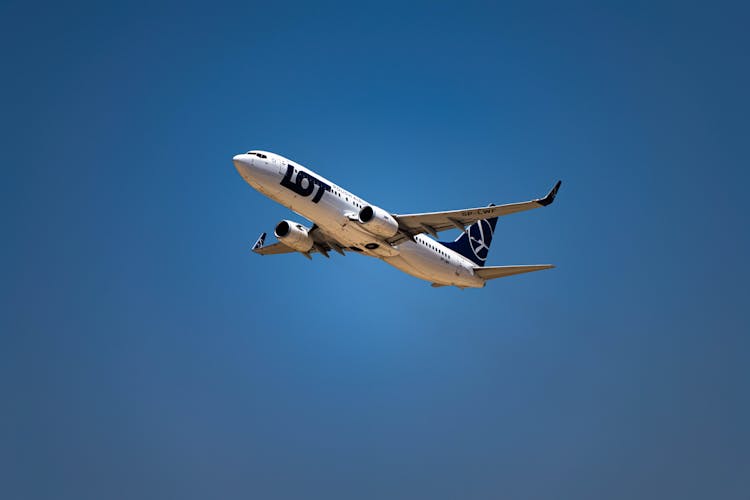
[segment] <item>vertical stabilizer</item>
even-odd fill
[[[480,220],[469,226],[454,242],[439,242],[443,245],[471,260],[478,266],[484,266],[487,258],[497,221],[497,217],[489,219]]]

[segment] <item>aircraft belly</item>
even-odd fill
[[[398,249],[393,247],[384,241],[362,229],[357,222],[350,221],[349,219],[345,219],[345,221],[340,228],[341,233],[351,242],[350,246],[355,246],[362,249],[365,253],[379,258],[392,257],[399,255]]]
[[[397,256],[399,252],[388,244],[358,227],[357,223],[352,221],[343,215],[344,208],[336,204],[336,199],[326,200],[326,195],[317,204],[308,198],[292,195],[284,196],[282,192],[281,202],[296,213],[312,221],[331,237],[344,247],[355,247],[361,249],[363,254],[380,258]]]
[[[383,260],[387,263],[395,267],[401,271],[405,273],[420,279],[433,282],[433,278],[429,274],[423,273],[420,269],[415,267],[408,261],[399,255],[400,256],[386,258]]]
[[[400,251],[400,260],[385,259],[390,263],[401,270],[416,277],[435,283],[465,287],[484,287],[484,281],[474,276],[466,269],[457,264],[450,264],[440,259],[432,252],[418,244],[411,242],[407,242],[398,246]]]

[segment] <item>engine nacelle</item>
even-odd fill
[[[377,207],[371,206],[365,206],[360,211],[358,217],[360,222],[368,232],[381,237],[388,238],[395,236],[398,232],[398,224],[392,216],[387,212]]]
[[[313,238],[309,236],[309,228],[297,223],[287,220],[283,220],[275,226],[274,233],[278,240],[287,246],[297,251],[305,253],[309,252],[313,247],[314,243]]]

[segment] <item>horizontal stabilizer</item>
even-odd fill
[[[542,265],[531,265],[509,266],[500,266],[480,267],[474,269],[475,274],[483,279],[487,280],[505,277],[513,275],[525,273],[554,268],[555,266],[547,264]]]

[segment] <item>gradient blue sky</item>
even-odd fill
[[[5,3],[0,7],[3,71],[3,264],[1,358],[0,496],[9,499],[229,498],[300,499],[522,498],[526,499],[747,498],[750,485],[748,270],[748,91],[750,87],[748,10],[738,5],[626,2],[606,7],[595,4],[384,3],[86,4]],[[500,220],[489,260],[493,264],[555,263],[558,269],[493,282],[482,290],[435,289],[374,259],[354,256],[309,260],[297,255],[263,258],[247,253],[257,235],[292,214],[246,186],[232,166],[231,156],[258,147],[292,158],[388,210],[405,213],[520,201],[544,194],[559,177],[564,183],[554,206]]]

